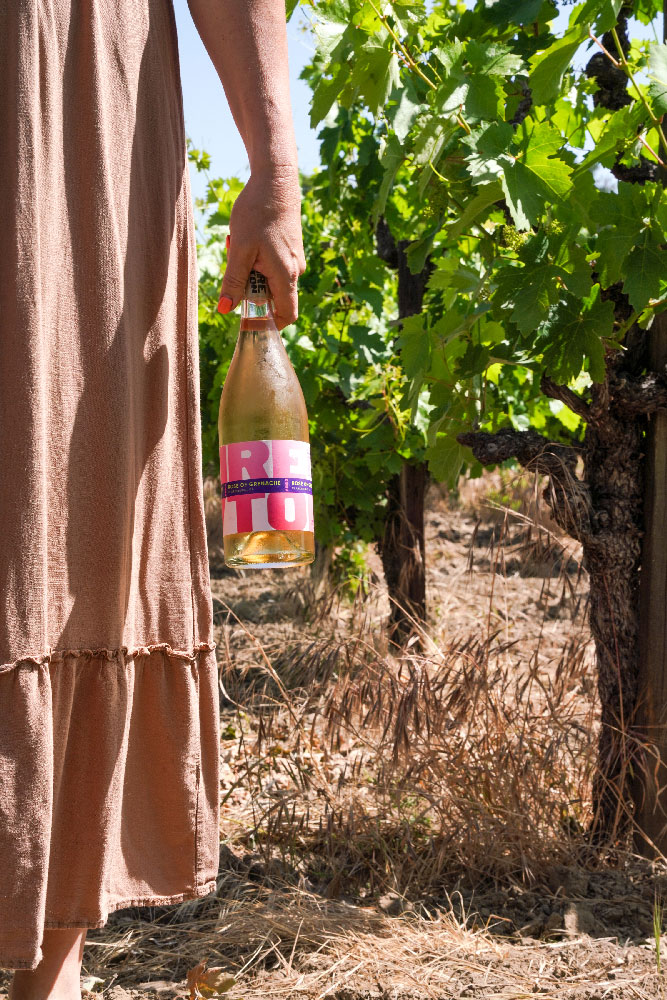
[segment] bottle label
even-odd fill
[[[288,440],[262,440],[221,445],[220,452],[224,536],[255,531],[314,530],[310,447],[307,442]]]

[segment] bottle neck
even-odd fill
[[[259,302],[245,297],[242,301],[241,316],[241,320],[268,320],[271,314],[271,309],[268,300],[263,302]]]
[[[253,269],[250,273],[242,301],[240,332],[248,332],[277,331],[273,315],[271,295],[266,277]]]

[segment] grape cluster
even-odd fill
[[[557,220],[553,220],[546,228],[547,235],[559,236],[564,234],[566,230],[566,226],[561,222]]]
[[[422,214],[426,220],[433,220],[445,214],[448,208],[449,198],[446,184],[439,182],[428,186],[427,193],[427,203]]]
[[[526,241],[526,235],[518,231],[515,226],[506,224],[498,227],[498,237],[500,245],[507,249],[518,253],[521,248]]]

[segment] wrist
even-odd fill
[[[270,155],[259,156],[251,159],[250,163],[251,175],[268,182],[274,181],[285,182],[294,181],[298,183],[299,171],[296,150],[293,155],[289,154],[278,157]]]

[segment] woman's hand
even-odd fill
[[[236,307],[243,295],[250,270],[255,269],[266,276],[274,303],[274,314],[277,326],[281,329],[296,320],[298,313],[297,279],[305,270],[300,211],[301,199],[297,170],[292,166],[283,168],[274,167],[253,172],[233,207],[230,220],[230,240],[218,311],[225,313]]]

